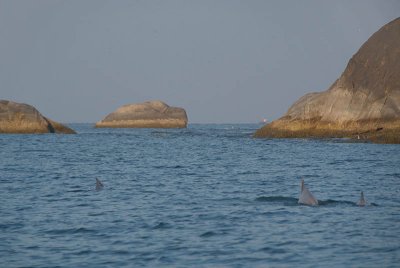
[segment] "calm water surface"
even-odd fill
[[[399,267],[400,259],[400,145],[385,145],[350,143],[340,140],[284,140],[254,139],[250,136],[259,125],[190,125],[188,129],[179,130],[145,129],[94,129],[88,124],[73,124],[79,135],[0,135],[0,267],[132,267],[136,266],[209,267]],[[301,178],[322,204],[317,207],[297,205]],[[362,189],[371,205],[362,208],[355,205]],[[102,180],[105,186],[100,192],[95,190],[95,177]]]

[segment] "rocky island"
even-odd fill
[[[307,94],[294,103],[283,117],[268,124],[255,132],[254,137],[289,138],[305,138],[309,137],[324,138],[351,138],[359,140],[366,140],[379,143],[400,143],[400,17],[384,26],[375,33],[364,43],[356,54],[352,57],[343,73],[327,91]]]
[[[75,131],[57,122],[51,120],[43,116],[37,109],[30,105],[21,103],[18,103],[6,100],[0,100],[0,133],[10,133],[8,134],[17,133],[25,134],[48,133],[54,133],[75,134]]]
[[[183,108],[171,107],[163,102],[161,101],[149,101],[144,103],[124,105],[108,115],[102,120],[96,123],[95,127],[100,128],[183,128],[187,127],[188,118],[186,112]]]

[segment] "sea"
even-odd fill
[[[36,135],[0,135],[0,267],[400,267],[400,145],[356,143],[343,139],[256,139],[251,136],[260,124],[191,124],[185,129],[95,129],[92,124],[69,124],[77,131],[77,135],[44,134]],[[298,204],[301,178],[319,202],[318,207]],[[364,207],[356,206],[362,190],[369,205]],[[96,190],[96,177],[105,187]]]

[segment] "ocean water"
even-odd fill
[[[0,135],[0,267],[283,267],[400,267],[400,146],[359,143],[350,143],[345,140],[269,139],[253,139],[252,134],[259,125],[191,125],[186,129],[95,129],[89,124],[71,124],[79,135]],[[314,207],[297,204],[301,177],[322,205]],[[355,204],[362,190],[370,206],[359,207]],[[104,190],[95,191],[95,177],[104,183]]]

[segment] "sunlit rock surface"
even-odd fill
[[[384,26],[370,37],[350,60],[344,72],[327,91],[307,94],[294,103],[283,117],[264,126],[255,133],[255,137],[297,138],[302,137],[347,137],[359,140],[368,140],[383,143],[400,143],[400,17]]]
[[[58,133],[71,134],[75,133],[75,131],[57,122],[51,120],[43,116],[37,109],[30,105],[21,103],[18,103],[6,100],[0,100],[0,133]]]
[[[124,105],[105,117],[104,119],[96,123],[96,127],[117,128],[186,128],[188,120],[186,112],[184,109],[176,107],[171,107],[160,101],[150,101],[144,103]]]

